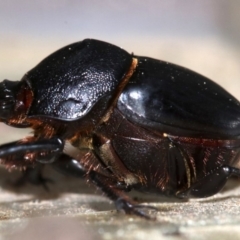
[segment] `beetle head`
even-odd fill
[[[16,98],[16,94],[19,88],[19,81],[13,81],[5,80],[0,83],[0,120],[4,122],[7,122],[13,115],[15,107]]]

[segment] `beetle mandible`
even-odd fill
[[[231,175],[240,176],[240,170],[235,166],[239,162],[240,148],[240,102],[214,82],[188,69],[156,59],[132,55],[118,47],[102,41],[91,39],[86,39],[67,46],[53,53],[24,75],[20,81],[3,80],[0,84],[0,121],[13,127],[30,127],[34,130],[33,135],[18,141],[0,146],[1,163],[8,168],[26,169],[26,173],[40,165],[52,163],[53,167],[64,173],[85,178],[94,184],[122,210],[129,214],[133,214],[148,218],[152,217],[143,208],[125,194],[131,189],[184,198],[205,197],[218,193]],[[63,146],[70,144],[78,151],[74,155]],[[37,181],[43,185],[46,181],[40,173]]]

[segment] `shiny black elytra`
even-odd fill
[[[151,218],[146,209],[129,198],[124,192],[134,189],[185,198],[210,196],[218,192],[232,174],[240,176],[240,171],[236,166],[240,157],[240,103],[222,88],[210,80],[188,69],[166,62],[150,58],[131,55],[119,47],[98,40],[86,39],[63,48],[50,55],[31,70],[19,81],[4,80],[0,85],[0,120],[13,127],[31,127],[34,131],[33,136],[14,142],[0,146],[1,163],[8,168],[18,168],[26,170],[24,177],[36,183],[45,184],[45,180],[39,171],[37,177],[31,178],[33,169],[38,169],[41,165],[50,163],[61,172],[79,177],[84,176],[99,188],[107,196],[115,202],[117,208],[129,214],[134,214],[147,218]],[[68,149],[65,144],[71,144],[74,148],[73,152]]]

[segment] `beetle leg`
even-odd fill
[[[14,184],[14,186],[19,187],[23,185],[28,182],[34,185],[41,185],[47,191],[49,191],[49,189],[47,185],[47,183],[53,183],[53,180],[49,178],[43,177],[42,173],[43,169],[43,165],[41,164],[37,164],[36,166],[32,167],[27,167],[23,174]]]
[[[25,142],[17,141],[5,144],[0,146],[0,162],[5,165],[7,169],[16,168],[24,169],[23,176],[17,180],[14,184],[16,186],[22,186],[25,182],[29,182],[36,185],[42,185],[48,191],[47,183],[53,181],[48,178],[44,178],[42,174],[43,165],[40,163],[50,163],[56,160],[56,159],[61,153],[63,149],[63,143],[60,139],[56,138],[51,139],[41,139],[36,141],[32,141]]]
[[[157,209],[151,206],[140,205],[135,202],[126,196],[123,191],[130,190],[130,185],[129,187],[121,185],[119,182],[115,182],[108,177],[101,174],[101,173],[93,171],[87,172],[81,163],[73,158],[63,153],[52,165],[55,169],[64,174],[69,175],[75,177],[82,177],[86,176],[99,188],[100,188],[105,195],[115,202],[116,206],[118,210],[124,210],[126,213],[138,215],[147,219],[154,219],[149,215],[145,211],[149,209],[157,211]],[[98,168],[98,171],[102,170]]]
[[[84,177],[86,172],[85,171],[81,164],[76,160],[69,156],[63,153],[59,156],[57,160],[53,162],[51,166],[56,170],[59,172],[65,174],[63,175],[68,175],[72,177],[80,177],[80,178]],[[25,183],[26,182],[30,182],[31,184],[38,185],[42,185],[46,191],[50,191],[49,190],[47,183],[53,183],[53,179],[43,177],[42,172],[43,168],[43,164],[40,164],[40,163],[33,167],[27,167],[27,168],[24,172],[22,177],[17,181],[15,185],[19,186]]]
[[[51,166],[56,170],[59,172],[65,174],[63,175],[68,175],[72,177],[79,177],[81,178],[85,176],[86,172],[82,165],[76,160],[69,156],[63,153],[59,156],[57,160],[53,162]],[[47,183],[53,183],[52,179],[43,177],[42,172],[44,164],[39,163],[32,167],[27,167],[22,176],[14,184],[14,186],[20,186],[28,182],[35,185],[41,185],[43,186],[45,190],[49,191],[49,189],[47,185]]]
[[[1,161],[0,162],[10,168],[25,167],[31,166],[33,162],[47,163],[51,163],[55,161],[58,156],[62,153],[64,144],[62,140],[58,138],[53,138],[51,139],[42,139],[35,141],[25,142],[21,142],[17,141],[6,144],[0,146],[0,157]]]
[[[136,204],[138,203],[134,201],[130,198],[121,190],[120,190],[116,187],[116,183],[115,183],[109,178],[101,175],[96,172],[92,171],[88,174],[88,175],[91,181],[109,198],[115,203],[117,210],[123,210],[125,213],[130,214],[136,215],[144,218],[154,220],[155,218],[150,215],[146,212],[146,210],[153,210],[154,208],[155,212],[157,209],[151,206],[147,206]]]
[[[220,167],[208,174],[204,177],[193,184],[192,183],[191,187],[184,191],[177,193],[177,196],[183,198],[201,198],[211,196],[219,192],[225,184],[231,175],[235,175],[240,176],[240,169],[225,165]]]
[[[80,162],[69,156],[63,153],[58,159],[57,161],[56,161],[52,164],[53,168],[57,170],[59,172],[65,174],[63,175],[68,175],[74,177],[84,177],[86,174],[86,172],[84,168],[81,164]]]

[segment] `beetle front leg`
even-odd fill
[[[5,144],[0,146],[0,163],[4,165],[8,169],[16,168],[25,170],[22,177],[13,185],[21,185],[27,182],[38,185],[43,185],[44,189],[48,189],[46,183],[51,181],[51,180],[42,176],[42,167],[43,167],[41,163],[51,163],[57,159],[60,155],[62,153],[64,144],[62,140],[58,138],[54,138],[50,139],[41,139],[33,141],[33,139],[28,139],[28,142],[21,141],[17,141]]]
[[[233,167],[225,165],[220,167],[208,174],[204,177],[196,182],[188,189],[184,191],[177,193],[177,196],[183,198],[202,198],[211,196],[219,192],[223,187],[226,183],[230,176],[235,175],[240,176],[240,169]]]
[[[40,139],[35,141],[31,141],[25,142],[17,141],[6,144],[0,146],[0,157],[1,161],[0,162],[10,168],[13,167],[26,167],[30,165],[35,161],[42,163],[50,163],[54,162],[57,158],[62,153],[64,145],[63,141],[59,138],[53,138],[49,139]]]

